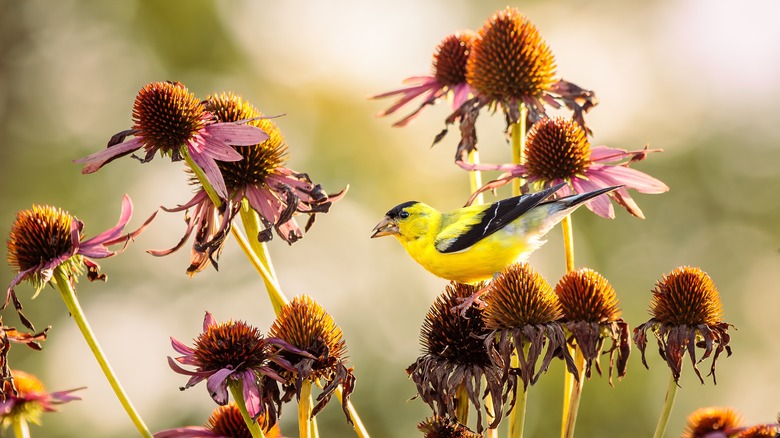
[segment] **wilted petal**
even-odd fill
[[[209,184],[211,184],[215,191],[222,199],[226,199],[228,196],[224,180],[220,170],[215,160],[202,153],[190,148],[190,153],[191,157],[195,163],[204,173]]]
[[[214,316],[210,312],[206,311],[205,313],[203,325],[203,331],[204,333],[208,331],[212,326],[214,326],[218,324]]]
[[[262,143],[269,138],[269,135],[259,128],[255,126],[249,125],[243,122],[232,122],[230,123],[220,123],[207,125],[205,129],[208,134],[212,135],[216,139],[228,144],[238,146],[248,146]]]
[[[177,352],[181,354],[188,355],[194,355],[194,350],[183,343],[172,337],[170,337],[172,348]]]
[[[191,426],[189,427],[185,427],[169,429],[154,433],[153,438],[222,438],[221,436],[202,426]]]
[[[227,378],[235,371],[227,368],[223,368],[209,376],[207,379],[207,389],[210,395],[215,402],[223,407],[228,401]]]
[[[120,235],[132,216],[133,210],[133,205],[129,196],[126,193],[123,197],[121,206],[120,217],[117,223],[114,227],[80,243],[82,247],[92,245],[101,244],[107,241],[114,239]]]
[[[606,218],[613,219],[615,216],[613,207],[608,196],[598,196],[586,202],[586,207],[598,215]],[[587,180],[579,178],[575,178],[571,181],[576,191],[579,193],[583,193],[604,188],[603,186]]]
[[[231,146],[211,136],[205,136],[204,138],[205,144],[202,146],[201,151],[205,156],[222,161],[239,161],[243,159],[243,156]]]
[[[669,190],[669,187],[659,180],[635,169],[623,165],[614,166],[598,165],[594,164],[588,169],[587,174],[596,173],[603,180],[608,182],[612,185],[624,185],[628,188],[632,188],[642,193],[653,194],[663,193]]]
[[[113,146],[79,159],[73,161],[74,163],[81,164],[87,163],[82,170],[82,174],[94,173],[104,165],[118,158],[126,155],[142,147],[144,141],[138,137]]]
[[[252,419],[256,419],[259,415],[261,411],[261,399],[259,389],[256,380],[257,378],[252,370],[247,370],[243,373],[242,382],[243,390],[242,392],[248,413]]]

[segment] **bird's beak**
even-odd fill
[[[387,216],[374,227],[371,237],[372,238],[380,237],[399,233],[399,229],[397,224],[394,220]]]

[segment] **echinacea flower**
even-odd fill
[[[579,347],[585,360],[585,376],[591,378],[591,365],[594,360],[597,371],[601,374],[599,359],[602,354],[609,353],[609,380],[612,384],[612,371],[617,355],[617,376],[624,377],[631,345],[628,325],[620,316],[620,311],[615,291],[605,277],[590,269],[585,268],[569,272],[562,277],[554,289],[561,304],[563,326],[572,334],[569,342]],[[612,343],[611,348],[604,353],[604,344],[609,339]]]
[[[470,430],[470,429],[454,420],[437,416],[435,417],[427,418],[416,426],[424,434],[424,438],[481,438],[481,435]]]
[[[4,397],[0,403],[0,422],[4,426],[8,426],[19,417],[25,421],[40,424],[40,415],[44,412],[57,412],[56,406],[75,400],[80,400],[81,398],[71,393],[85,388],[79,388],[51,393],[47,392],[41,381],[33,375],[19,370],[11,370],[12,381],[8,380],[2,381],[2,390]]]
[[[169,429],[155,433],[153,438],[251,438],[251,434],[243,418],[239,409],[235,403],[231,402],[224,406],[218,406],[212,413],[205,426],[193,426]],[[281,432],[278,424],[262,428],[266,438],[281,438]],[[266,423],[262,417],[257,419],[259,424],[263,425]]]
[[[46,284],[50,282],[55,268],[61,269],[72,283],[77,281],[77,276],[83,273],[86,266],[89,281],[105,280],[106,276],[99,273],[99,267],[91,258],[107,258],[122,252],[129,242],[143,231],[155,216],[156,212],[145,221],[140,228],[130,233],[122,234],[132,215],[133,206],[130,198],[126,194],[123,198],[119,221],[114,227],[86,240],[82,240],[83,223],[63,210],[50,206],[33,205],[31,209],[19,212],[11,228],[8,244],[8,263],[17,273],[7,290],[7,296],[3,309],[12,299],[23,324],[31,330],[35,329],[21,311],[22,307],[13,288],[26,279],[36,288],[36,296]],[[111,251],[108,246],[124,244],[119,250]]]
[[[553,289],[543,277],[526,263],[519,263],[508,266],[488,284],[484,299],[486,306],[483,313],[486,328],[497,341],[498,356],[505,370],[515,382],[512,386],[517,390],[516,378],[522,379],[523,388],[535,384],[542,373],[546,372],[553,358],[562,356],[569,371],[576,376],[577,372],[574,362],[566,347],[566,338],[560,321],[561,315],[560,302]],[[510,359],[513,354],[517,354],[519,367],[510,370]]]
[[[686,428],[681,438],[726,438],[732,435],[732,432],[741,425],[744,421],[741,415],[732,408],[710,407],[699,409],[690,414],[687,419]]]
[[[433,56],[432,71],[431,75],[409,77],[403,81],[408,87],[372,96],[371,99],[377,99],[400,96],[398,100],[389,108],[376,115],[381,117],[392,114],[419,96],[425,95],[423,101],[415,111],[393,124],[396,128],[405,126],[414,119],[425,106],[435,104],[440,100],[446,98],[451,94],[453,110],[459,108],[469,97],[472,92],[471,88],[466,81],[466,70],[467,62],[474,40],[478,37],[475,32],[466,30],[454,33],[447,36],[439,43]]]
[[[645,357],[645,351],[647,344],[647,329],[656,336],[660,354],[670,368],[675,382],[680,378],[683,357],[688,354],[697,377],[704,383],[703,379],[697,365],[714,353],[710,372],[715,383],[715,367],[717,359],[724,350],[731,356],[729,328],[732,325],[722,321],[722,305],[717,288],[711,278],[699,268],[683,266],[662,277],[656,284],[650,308],[651,319],[633,330],[634,341],[642,353],[643,364],[648,367]],[[704,349],[703,357],[696,359],[696,348]]]
[[[732,438],[780,438],[780,423],[772,423],[770,424],[762,424],[744,428],[738,431]]]
[[[292,365],[280,355],[284,351],[309,356],[285,342],[276,338],[265,337],[255,328],[242,321],[217,322],[211,313],[206,312],[203,324],[203,331],[195,341],[195,346],[191,348],[171,337],[172,345],[175,351],[183,355],[174,359],[168,356],[168,363],[172,370],[180,374],[191,376],[187,384],[179,389],[184,390],[206,380],[208,393],[218,405],[226,405],[228,401],[228,385],[239,385],[249,414],[255,420],[261,415],[265,415],[269,426],[276,423],[280,403],[277,382],[285,383],[285,379],[274,370],[273,364],[289,371],[294,371]],[[194,372],[183,368],[179,364],[195,367]]]
[[[2,316],[0,316],[0,382],[11,382],[11,387],[6,389],[0,393],[0,401],[4,401],[7,394],[16,395],[16,391],[7,358],[8,353],[11,347],[11,342],[27,344],[32,349],[40,351],[42,348],[39,342],[46,339],[49,327],[38,333],[25,333],[17,331],[15,328],[3,325],[2,320]]]
[[[492,413],[494,420],[490,426],[495,429],[501,420],[503,407],[508,391],[503,390],[505,381],[502,365],[493,363],[491,359],[495,354],[495,347],[491,341],[486,339],[490,333],[485,326],[482,311],[475,304],[459,312],[452,310],[484,288],[484,283],[470,285],[452,282],[445,288],[427,312],[420,334],[423,354],[405,370],[416,385],[418,394],[431,408],[438,417],[456,419],[458,404],[456,397],[459,391],[464,390],[468,400],[460,400],[474,405],[477,412],[477,431],[483,430],[480,399],[489,394],[492,398],[492,406],[484,406]],[[481,385],[484,377],[486,387],[483,392]]]
[[[544,118],[533,125],[528,134],[525,152],[527,158],[523,164],[473,164],[458,160],[458,165],[466,170],[496,170],[506,172],[495,180],[486,184],[471,197],[469,203],[473,202],[477,194],[500,187],[515,178],[524,178],[524,191],[537,191],[563,183],[568,184],[557,192],[561,197],[612,186],[623,186],[607,195],[594,198],[585,204],[588,209],[605,218],[615,218],[614,210],[609,198],[613,199],[635,217],[644,218],[643,213],[630,195],[627,189],[634,189],[642,193],[653,194],[664,193],[670,189],[664,183],[644,173],[629,167],[633,162],[644,160],[648,153],[661,151],[647,149],[630,151],[602,146],[592,147],[583,128],[577,123],[564,117]]]
[[[332,203],[342,198],[347,189],[329,196],[319,184],[313,183],[307,174],[296,172],[284,166],[287,158],[287,145],[279,128],[247,102],[230,92],[209,97],[205,104],[207,109],[221,122],[250,120],[247,124],[258,127],[268,134],[268,138],[260,143],[235,149],[244,159],[237,161],[218,161],[218,166],[225,183],[228,195],[225,204],[217,208],[202,187],[189,202],[178,207],[164,210],[171,212],[190,210],[186,218],[187,228],[183,237],[177,245],[168,250],[150,251],[152,255],[163,256],[178,250],[189,238],[194,230],[196,235],[192,250],[191,263],[187,271],[191,275],[200,271],[210,264],[216,262],[232,223],[244,199],[258,215],[264,227],[255,238],[262,242],[271,240],[274,232],[287,243],[292,244],[303,237],[303,232],[309,230],[317,213],[327,213]],[[298,225],[295,215],[305,214],[310,217],[302,231]]]
[[[521,114],[521,104],[528,108],[528,120],[533,123],[547,116],[545,105],[560,109],[562,103],[572,110],[574,119],[586,129],[584,113],[597,104],[595,94],[576,85],[557,78],[556,62],[551,50],[533,23],[515,8],[508,7],[489,18],[478,32],[479,36],[474,42],[467,64],[466,80],[476,96],[464,102],[446,121],[447,125],[459,122],[462,137],[456,155],[456,160],[462,159],[477,147],[477,139],[475,125],[480,110],[486,106],[495,110],[498,106],[503,110],[508,126],[519,121]],[[436,137],[434,143],[440,141],[446,133],[446,129]]]
[[[279,339],[310,355],[304,356],[282,352],[282,356],[286,358],[295,371],[284,383],[286,392],[283,401],[289,401],[294,394],[300,398],[303,381],[307,380],[323,388],[311,413],[312,417],[322,410],[328,402],[338,386],[342,386],[342,406],[348,422],[353,424],[348,411],[348,402],[355,385],[355,378],[352,368],[346,368],[346,346],[341,328],[337,325],[331,315],[309,296],[305,295],[293,299],[290,303],[284,306],[269,330],[269,336]],[[289,369],[280,371],[281,376],[286,377],[289,373]]]
[[[203,103],[181,83],[168,81],[147,84],[139,92],[134,103],[133,114],[134,125],[132,129],[120,132],[111,138],[106,149],[73,162],[86,165],[82,170],[83,174],[93,173],[115,159],[129,154],[143,147],[146,155],[138,160],[144,163],[152,160],[158,151],[163,156],[169,156],[174,161],[180,161],[185,153],[201,168],[218,195],[223,198],[227,197],[227,191],[216,161],[235,161],[243,159],[231,146],[244,146],[260,143],[269,137],[259,128],[240,121],[232,123],[219,123],[206,109]],[[129,140],[124,140],[129,136],[134,136]]]

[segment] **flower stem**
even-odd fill
[[[456,411],[456,418],[461,425],[468,426],[469,412],[469,399],[468,395],[465,381],[458,386],[455,397]]]
[[[478,189],[482,187],[482,180],[481,173],[479,170],[469,171],[470,191],[471,193],[475,193]],[[479,152],[475,149],[468,154],[468,162],[474,164],[479,164]],[[478,205],[484,203],[484,197],[481,192],[475,199],[474,204]]]
[[[242,388],[242,382],[238,380],[232,380],[228,383],[228,387],[235,402],[239,410],[250,433],[253,438],[265,438],[265,435],[261,427],[258,422],[253,420],[249,414],[243,397]]]
[[[566,372],[564,374],[564,387],[561,432],[561,437],[566,438],[569,427],[568,423],[572,414],[570,411],[575,381],[573,374]],[[561,221],[565,254],[566,273],[574,271],[574,254],[573,231],[571,216],[570,213]],[[570,355],[575,355],[581,353],[579,348],[569,346],[569,351]],[[574,414],[576,420],[576,412]],[[572,434],[573,432],[573,424],[572,426]]]
[[[298,403],[298,416],[299,438],[312,438],[311,415],[312,411],[311,388],[311,381],[307,379],[303,381],[300,392],[300,397]]]
[[[664,404],[653,438],[662,438],[665,434],[669,419],[674,403],[678,385],[672,374],[669,383]]]
[[[369,435],[358,414],[350,400],[347,400],[347,409],[354,426],[355,431],[356,435],[360,438],[369,438]],[[341,385],[339,385],[336,390],[336,396],[339,401],[343,404],[343,389]]]
[[[527,128],[526,123],[528,110],[524,104],[520,104],[520,116],[518,120],[511,125],[511,134],[512,162],[515,164],[522,164],[525,160],[525,152],[526,132]],[[512,180],[512,195],[516,196],[521,194],[521,186],[523,182],[521,178],[516,178]]]
[[[82,309],[78,301],[75,293],[67,274],[63,271],[60,265],[53,271],[53,278],[60,293],[69,311],[77,325],[115,393],[117,397],[141,435],[150,438],[153,437],[128,398],[106,358],[104,353],[98,343]]]
[[[527,389],[524,384],[517,390],[522,392],[517,397],[511,413],[510,413],[508,434],[509,438],[522,438],[526,411],[527,395]],[[511,368],[519,368],[519,355],[523,353],[517,350],[511,359]],[[531,345],[527,343],[523,348],[527,352]]]
[[[585,383],[585,372],[586,360],[582,351],[578,346],[574,346],[575,354],[574,360],[578,371],[579,379],[576,383],[570,395],[569,411],[566,417],[564,438],[573,438],[576,421],[584,383]],[[567,372],[566,374],[572,374]]]
[[[14,434],[15,438],[30,438],[30,435],[28,423],[24,416],[25,415],[13,415],[13,426]]]
[[[205,191],[216,207],[220,207],[222,205],[222,201],[215,191],[201,167],[196,163],[195,163],[190,154],[187,147],[182,147],[180,152],[186,163],[194,173]]]
[[[562,226],[565,254],[566,272],[568,273],[575,270],[574,259],[574,253],[573,230],[571,215],[570,213],[561,222]]]
[[[489,392],[483,399],[486,410],[487,423],[489,424],[493,422],[495,418],[493,410],[493,401],[492,396]],[[488,428],[485,437],[488,438],[498,438],[498,429]]]

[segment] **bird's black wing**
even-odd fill
[[[442,253],[453,253],[466,249],[481,240],[499,230],[539,204],[566,184],[562,183],[541,191],[505,199],[496,202],[487,207],[482,216],[481,221],[475,224],[467,231],[456,238],[450,240],[444,248],[437,246],[438,251]]]

